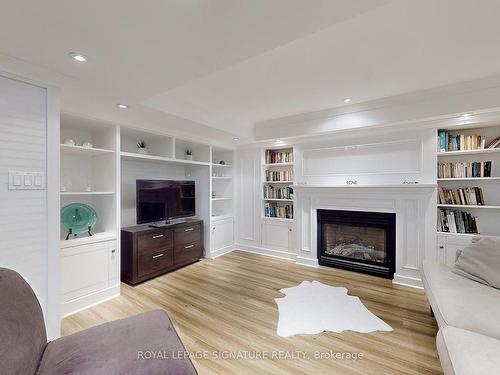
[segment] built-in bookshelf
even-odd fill
[[[438,131],[438,150],[437,180],[438,184],[437,201],[437,233],[444,234],[463,236],[481,234],[500,235],[500,228],[498,224],[500,216],[500,125],[479,127],[455,129],[442,129]]]
[[[64,114],[61,118],[60,143],[61,166],[60,191],[60,200],[61,208],[71,203],[83,203],[89,205],[96,211],[98,219],[92,234],[105,233],[112,233],[117,235],[118,225],[116,210],[118,205],[116,194],[118,185],[117,176],[118,163],[117,148],[117,138],[118,131],[115,125],[102,123]],[[61,236],[62,244],[66,245],[68,241],[64,241],[67,233],[61,230]],[[79,238],[86,235],[79,235],[71,240]]]
[[[263,186],[262,190],[263,214],[264,218],[277,219],[284,219],[293,220],[294,216],[293,208],[294,194],[293,190],[294,180],[294,169],[293,148],[289,147],[282,147],[284,148],[268,149],[264,150],[263,154],[262,173]]]
[[[215,221],[232,218],[234,205],[233,200],[234,185],[233,180],[233,173],[234,151],[232,150],[216,147],[212,147],[211,164],[211,220]]]

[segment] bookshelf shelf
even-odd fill
[[[474,150],[454,151],[438,152],[437,155],[438,157],[447,156],[455,156],[466,155],[481,154],[485,154],[500,153],[500,148],[494,148],[490,149],[480,149]]]
[[[217,180],[230,180],[233,178],[230,176],[224,176],[222,177],[212,177],[212,179]]]
[[[230,197],[221,197],[219,198],[213,198],[210,200],[215,201],[221,201],[228,200],[232,200],[232,198]]]
[[[263,165],[266,167],[281,167],[292,166],[295,164],[292,162],[289,162],[285,163],[269,163]]]
[[[65,154],[82,155],[94,156],[106,154],[112,154],[116,152],[114,150],[98,148],[90,147],[77,146],[75,145],[60,144],[61,152]]]
[[[66,191],[64,192],[60,192],[60,195],[65,196],[72,196],[91,195],[112,195],[116,194],[114,192],[102,191],[96,191],[86,192],[88,191],[80,192],[70,192]]]
[[[440,208],[457,208],[480,209],[500,209],[500,206],[494,205],[463,205],[443,204],[437,204],[437,207]]]
[[[463,178],[438,178],[437,181],[481,181],[496,180],[500,180],[500,177],[465,177]]]
[[[293,202],[293,199],[285,199],[269,198],[263,198],[264,201],[270,201],[287,202]]]
[[[231,168],[232,166],[233,165],[226,164],[212,163],[212,166],[215,167],[227,168]]]
[[[499,235],[486,233],[461,233],[445,232],[437,231],[437,234],[440,235],[449,236],[468,237],[499,237]]]
[[[293,219],[287,218],[275,217],[263,216],[262,219],[267,220],[276,220],[281,221],[292,222],[295,220]]]
[[[294,185],[295,183],[295,181],[263,181],[263,184],[283,184]]]

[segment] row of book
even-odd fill
[[[293,181],[294,176],[293,175],[293,170],[280,170],[278,171],[266,170],[265,175],[267,183],[268,182],[280,182]]]
[[[440,187],[438,189],[438,203],[441,204],[466,205],[485,205],[485,203],[482,189],[479,187],[462,188],[454,189],[447,189]]]
[[[453,135],[446,131],[438,131],[439,152],[455,151],[472,150],[485,149],[487,145],[486,144],[486,139],[484,136],[476,135],[469,135],[461,134]]]
[[[288,186],[286,187],[279,187],[268,185],[264,185],[264,198],[271,199],[293,199],[293,188]]]
[[[266,202],[265,205],[265,217],[283,218],[292,219],[293,219],[293,205],[278,205],[278,203],[274,202]]]
[[[444,163],[438,163],[438,178],[457,178],[480,177],[491,177],[492,161],[485,161],[483,162],[466,162]]]
[[[267,150],[266,153],[266,164],[285,163],[289,163],[293,162],[293,151],[279,151]]]
[[[439,210],[437,224],[439,232],[462,233],[480,233],[479,219],[467,212],[462,211],[450,210],[443,210]]]

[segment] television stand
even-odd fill
[[[151,227],[154,223],[122,228],[121,233],[121,281],[134,285],[194,262],[203,257],[204,250],[203,221],[196,219],[181,219],[180,221],[172,220],[170,224],[160,223],[160,227]]]

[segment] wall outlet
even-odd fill
[[[45,172],[36,172],[14,171],[9,171],[9,190],[45,190]]]

